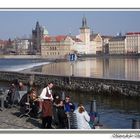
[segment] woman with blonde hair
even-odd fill
[[[76,112],[77,122],[78,129],[91,129],[90,124],[89,126],[90,117],[82,104],[79,104],[78,107],[74,112],[75,114]]]

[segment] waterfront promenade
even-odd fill
[[[21,117],[19,117],[20,113],[18,107],[14,107],[10,108],[7,108],[0,112],[0,129],[40,129],[41,127],[41,119],[37,119],[26,117],[19,118]]]
[[[20,113],[18,107],[14,107],[10,108],[7,108],[0,112],[0,129],[9,129],[13,130],[12,129],[16,130],[17,128],[17,130],[22,129],[41,129],[41,120],[40,118],[34,119],[36,118],[32,118],[26,117],[27,116],[20,118],[19,115],[20,117]],[[109,128],[105,125],[104,124],[101,128],[100,126],[100,129],[104,129]]]

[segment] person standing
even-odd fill
[[[72,112],[75,110],[75,105],[70,101],[70,97],[68,96],[66,96],[64,103],[65,112],[67,113]]]
[[[82,104],[79,104],[78,107],[74,112],[76,115],[77,119],[77,123],[78,129],[91,129],[90,124],[89,126],[90,117]]]
[[[51,124],[52,124],[53,108],[53,103],[52,105],[53,101],[52,90],[51,90],[53,86],[53,83],[51,82],[47,85],[48,86],[43,89],[41,95],[40,93],[40,98],[43,100],[42,105],[42,127],[43,129],[46,128],[46,122],[47,124],[47,128],[50,129],[52,128]]]
[[[70,128],[70,122],[71,124],[70,119],[70,114],[74,114],[73,113],[75,109],[75,105],[70,101],[70,97],[68,96],[66,96],[64,102],[64,110],[67,117],[66,122],[66,127],[69,128]]]
[[[57,112],[59,124],[59,128],[62,129],[66,128],[66,121],[67,117],[65,113],[63,100],[60,100],[60,101],[57,108],[59,110]]]

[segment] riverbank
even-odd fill
[[[39,55],[0,55],[0,60],[1,58],[4,59],[41,59],[41,56]]]
[[[140,58],[140,54],[124,54],[126,55],[120,54],[82,54],[77,56],[79,57],[77,58],[81,58],[79,59],[84,58]],[[38,59],[47,60],[51,61],[49,60],[56,61],[63,61],[65,60],[66,62],[66,59],[62,58],[64,59],[60,58],[56,59],[57,58],[47,58],[43,57],[40,55],[0,55],[0,59]]]
[[[140,81],[130,81],[124,80],[106,79],[95,78],[85,77],[78,77],[70,76],[72,77],[67,76],[51,75],[46,75],[46,74],[31,72],[33,73],[25,72],[10,72],[0,71],[0,81],[4,81],[11,82],[16,79],[26,84],[31,80],[33,80],[39,87],[43,87],[48,83],[51,81],[52,81],[55,83],[55,87],[56,89],[73,91],[84,92],[91,92],[91,93],[100,95],[101,94],[112,96],[117,96],[121,95],[129,97],[139,97],[140,99]]]
[[[27,59],[34,60],[39,60],[42,61],[40,60],[44,61],[53,62],[66,61],[65,59],[61,59],[51,58],[45,58],[40,55],[0,55],[0,59],[8,59],[6,60],[11,59],[22,59],[29,60]]]
[[[78,58],[140,58],[140,54],[80,54],[82,55],[78,55]]]

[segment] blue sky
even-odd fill
[[[85,15],[87,19],[88,26],[96,33],[99,33],[103,35],[116,35],[120,30],[123,34],[127,32],[133,32],[140,31],[140,11],[89,11],[83,10],[85,11],[58,11],[54,10],[56,11],[0,11],[0,39],[5,39],[18,37],[27,36],[31,35],[32,30],[34,27],[35,29],[36,21],[39,21],[40,25],[45,26],[47,29],[50,35],[56,35],[69,34],[70,31],[72,33],[71,34],[75,35],[79,34],[79,28],[80,28],[82,23],[81,23],[83,15]]]

